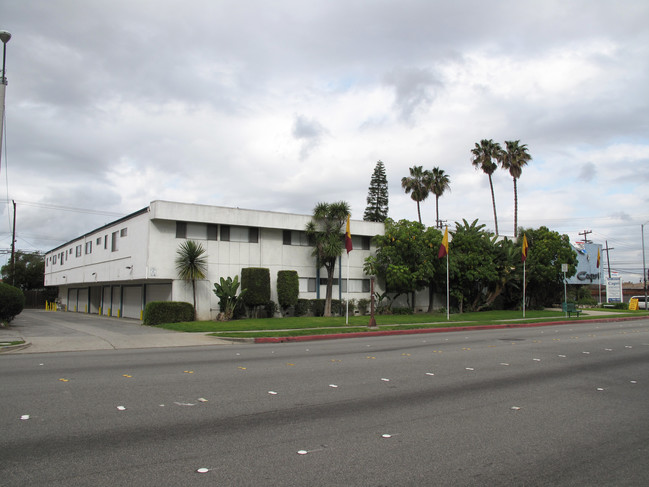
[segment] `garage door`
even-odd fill
[[[122,316],[128,318],[141,319],[142,303],[142,286],[125,286],[123,289],[123,297]]]

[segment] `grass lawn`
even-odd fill
[[[366,331],[370,316],[349,316],[349,325],[345,325],[345,317],[300,317],[249,319],[235,320],[227,322],[203,321],[173,323],[157,325],[162,328],[185,332],[212,332],[217,336],[230,337],[291,336]],[[528,310],[524,320],[521,311],[491,311],[456,314],[451,314],[448,322],[445,313],[423,313],[407,315],[376,315],[377,325],[382,329],[405,329],[479,325],[501,323],[511,321],[530,323],[566,319],[563,311],[545,310]],[[597,309],[596,311],[604,311],[607,315],[589,315],[586,309],[579,318],[573,317],[570,320],[585,320],[607,316],[619,316],[620,312],[630,313],[624,310]]]

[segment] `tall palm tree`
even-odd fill
[[[441,223],[439,218],[438,201],[446,190],[450,191],[450,176],[442,169],[435,167],[430,171],[431,177],[429,190],[436,196],[436,224],[437,228],[441,228]]]
[[[505,150],[502,154],[500,161],[500,163],[503,169],[508,170],[513,179],[514,189],[514,237],[517,238],[517,214],[518,210],[517,197],[517,180],[521,175],[523,166],[525,166],[532,159],[530,155],[526,144],[520,144],[520,140],[513,141],[505,141]]]
[[[502,149],[499,143],[495,142],[491,139],[482,139],[479,145],[477,142],[471,152],[473,154],[472,163],[476,169],[481,169],[484,173],[488,175],[492,199],[495,225],[495,234],[498,235],[498,226],[496,208],[494,189],[493,188],[492,175],[498,167],[497,161],[501,158]]]
[[[420,207],[420,202],[424,201],[429,196],[430,178],[430,171],[424,171],[422,166],[414,166],[409,168],[410,176],[408,177],[403,177],[401,181],[402,188],[404,189],[406,194],[411,194],[411,199],[417,203],[417,207],[419,223],[422,223]]]
[[[207,269],[207,260],[205,254],[206,251],[201,244],[191,240],[187,240],[180,244],[177,253],[175,263],[179,278],[188,281],[192,281],[193,301],[195,316],[197,311],[196,298],[196,280],[203,279],[206,277]]]
[[[309,242],[314,248],[312,255],[316,258],[317,269],[324,266],[327,272],[327,283],[324,316],[331,316],[331,307],[333,280],[336,261],[343,251],[343,229],[350,211],[348,203],[342,201],[335,203],[318,203],[314,209],[313,215],[305,230]]]

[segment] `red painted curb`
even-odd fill
[[[607,318],[577,321],[564,321],[532,323],[489,325],[464,326],[460,327],[428,328],[405,330],[389,330],[330,334],[320,335],[311,335],[288,337],[262,337],[254,338],[254,343],[273,343],[298,342],[347,338],[371,337],[380,336],[422,334],[449,332],[514,328],[523,328],[545,326],[573,324],[586,322],[591,323],[601,323],[638,320],[644,318],[632,317],[626,317],[624,318]]]

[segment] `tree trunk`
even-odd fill
[[[441,224],[439,219],[439,215],[438,206],[439,195],[436,195],[436,228],[441,228]]]
[[[514,176],[513,180],[514,184],[514,238],[518,237],[517,236],[517,213],[518,209],[517,202],[517,180]]]
[[[421,216],[420,207],[420,203],[418,200],[417,203],[418,219],[420,224],[422,223]]]
[[[495,233],[497,237],[499,235],[497,218],[496,207],[495,199],[495,195],[493,187],[492,178],[491,174],[488,175],[489,179],[490,189],[491,189],[492,201],[494,215],[495,227]]]
[[[333,276],[335,267],[326,265],[327,275],[327,281],[325,302],[324,315],[326,318],[331,316],[332,293],[333,281]]]

